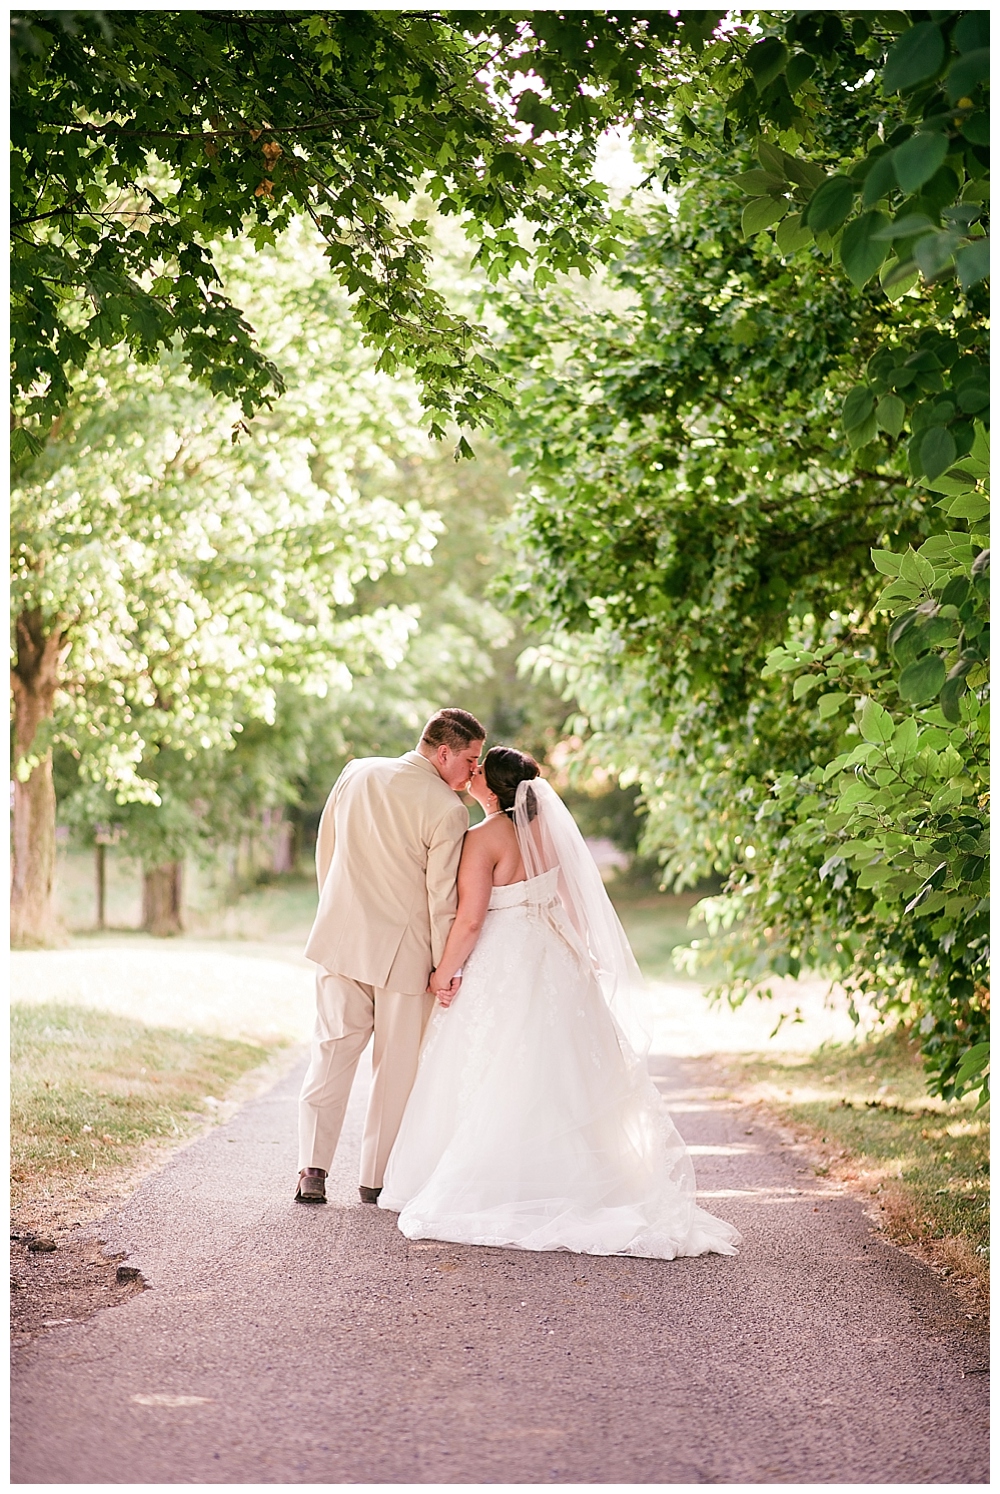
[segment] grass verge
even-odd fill
[[[107,1178],[125,1176],[145,1158],[148,1164],[163,1147],[189,1137],[217,1111],[227,1091],[240,1077],[268,1060],[270,1050],[258,1044],[148,1026],[99,1011],[56,1003],[11,1007],[11,1144],[12,1200],[16,1218],[28,1213],[59,1218],[67,1202],[77,1202],[77,1213],[84,1212],[87,1198],[99,1203]]]
[[[730,1075],[745,1098],[758,1101],[808,1135],[818,1155],[816,1170],[869,1193],[882,1226],[895,1243],[915,1250],[959,1282],[965,1280],[984,1296],[988,1291],[989,1245],[989,1106],[976,1110],[973,1097],[950,1103],[927,1095],[918,1045],[902,1030],[846,1045],[825,1045],[811,1055],[749,1056],[726,1060]]]

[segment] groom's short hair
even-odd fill
[[[420,739],[421,745],[436,748],[442,745],[448,746],[452,751],[459,752],[472,742],[485,740],[487,730],[470,712],[457,708],[444,708],[433,715],[425,725]]]

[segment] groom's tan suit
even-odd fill
[[[422,1035],[435,1001],[426,991],[429,974],[441,956],[457,905],[457,869],[469,815],[457,794],[445,784],[432,763],[414,750],[397,759],[371,758],[349,762],[332,789],[321,819],[317,842],[319,906],[305,953],[321,967],[317,974],[317,1018],[310,1063],[300,1097],[300,1168],[331,1168],[358,1060],[374,1031],[373,1078],[362,1148],[360,1185],[378,1189],[414,1078]]]

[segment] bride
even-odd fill
[[[398,1227],[408,1238],[431,1238],[470,1244],[662,1258],[736,1252],[739,1232],[696,1205],[692,1162],[636,1049],[644,1046],[629,998],[642,979],[598,871],[570,814],[530,758],[511,748],[493,747],[476,770],[469,789],[487,814],[466,836],[459,870],[457,915],[430,987],[441,1003],[430,1024],[415,1081],[386,1172],[379,1207],[399,1212]]]

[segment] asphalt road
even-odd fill
[[[104,1223],[100,1236],[142,1270],[151,1289],[84,1322],[54,1327],[13,1354],[13,1482],[19,1483],[986,1483],[986,1344],[932,1272],[875,1238],[858,1202],[814,1174],[802,1152],[750,1112],[714,1099],[703,1061],[656,1060],[681,1133],[692,1146],[705,1205],[736,1223],[746,1237],[740,1256],[665,1262],[518,1252],[405,1241],[389,1215],[359,1203],[355,1189],[364,1085],[357,1085],[326,1208],[293,1205],[295,1101],[302,1067],[179,1155]]]

